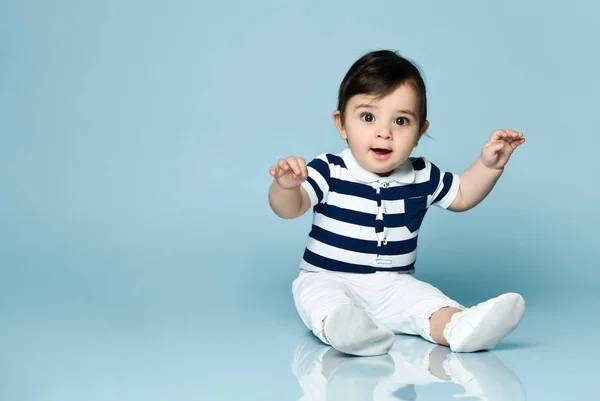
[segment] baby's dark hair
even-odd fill
[[[346,106],[351,97],[359,94],[376,95],[378,99],[384,97],[396,89],[402,84],[406,83],[412,85],[416,92],[419,99],[419,127],[422,128],[427,118],[427,111],[426,88],[420,71],[412,62],[401,56],[397,52],[389,50],[380,50],[366,53],[350,67],[339,87],[338,104],[342,122],[344,121]]]

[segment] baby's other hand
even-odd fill
[[[484,165],[493,169],[503,169],[507,163],[515,149],[526,141],[522,133],[509,130],[497,130],[492,133],[489,141],[484,145],[481,154],[481,159]]]
[[[305,160],[301,157],[290,156],[290,157],[284,159],[280,159],[277,164],[270,169],[270,173],[274,178],[279,186],[285,189],[292,189],[300,186],[308,177],[308,173]]]

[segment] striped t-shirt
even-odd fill
[[[429,206],[434,205],[446,209],[452,204],[458,192],[460,177],[456,174],[444,172],[424,158],[410,158],[387,177],[382,177],[361,167],[352,154],[351,149],[347,148],[338,154],[321,154],[307,164],[308,178],[302,185],[309,195],[313,209],[313,222],[300,268],[309,271],[334,271],[358,273],[373,273],[377,271],[394,271],[410,273],[414,272],[417,250],[417,239],[420,225]]]

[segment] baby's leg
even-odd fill
[[[393,344],[394,334],[386,327],[373,320],[361,306],[360,300],[344,282],[343,274],[339,273],[320,272],[316,273],[308,272],[301,272],[300,276],[294,281],[293,288],[294,300],[299,314],[306,326],[323,342],[332,346],[338,350],[347,354],[364,356],[371,355],[378,355],[387,353]]]
[[[445,328],[451,319],[454,314],[462,311],[463,310],[458,308],[452,307],[444,307],[431,315],[430,319],[430,333],[433,340],[437,343],[441,345],[447,346],[449,345],[443,334]]]
[[[504,294],[468,309],[449,298],[436,288],[409,275],[399,275],[389,280],[393,283],[383,297],[385,303],[380,303],[376,318],[397,333],[418,334],[430,341],[449,346],[454,352],[470,352],[494,348],[498,341],[513,331],[522,317],[525,309],[525,303],[520,295],[513,293]]]
[[[373,299],[370,307],[374,312],[374,318],[384,324],[396,333],[418,335],[429,341],[445,345],[442,334],[446,316],[463,309],[461,305],[444,294],[438,289],[428,283],[418,280],[413,275],[387,272],[385,280],[386,284]]]

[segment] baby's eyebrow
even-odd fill
[[[358,105],[354,108],[356,109],[363,108],[369,108],[373,109],[378,107],[370,104],[367,104],[363,103]]]
[[[409,110],[395,110],[399,113],[402,113],[407,114],[411,116],[416,119],[416,114],[413,112]]]

